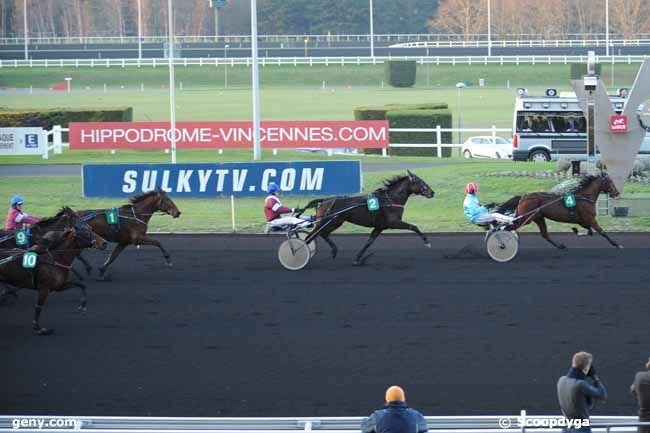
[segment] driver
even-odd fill
[[[24,202],[23,197],[17,195],[12,198],[10,207],[8,211],[5,223],[5,230],[18,230],[25,224],[35,224],[39,222],[40,218],[30,216],[21,209]]]
[[[266,219],[269,224],[274,226],[293,225],[304,223],[310,220],[308,217],[299,218],[292,216],[283,217],[282,214],[293,213],[299,209],[284,207],[278,196],[280,195],[281,189],[277,183],[272,182],[268,186],[268,195],[265,200],[264,207],[264,214]]]
[[[494,204],[488,204],[486,207],[481,205],[476,194],[478,193],[478,185],[474,183],[468,183],[465,188],[466,196],[463,205],[463,210],[467,218],[472,224],[485,225],[495,221],[500,223],[511,224],[516,218],[496,212],[490,212],[488,208],[494,206]]]

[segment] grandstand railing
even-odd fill
[[[505,44],[509,46],[517,46],[531,42],[538,44],[545,42],[549,47],[557,41],[572,41],[575,46],[597,43],[604,44],[607,38],[603,32],[595,34],[568,34],[549,39],[537,34],[528,34],[493,36],[492,44]],[[487,44],[488,34],[373,34],[373,40],[377,42],[399,42],[437,41],[441,43],[456,44],[460,42],[467,42],[480,41]],[[341,43],[364,42],[369,44],[370,34],[319,34],[303,35],[258,35],[258,41],[262,43],[288,43],[303,44],[305,40],[317,43],[326,43],[330,42]],[[136,36],[37,36],[27,38],[29,44],[135,44],[140,39]],[[175,35],[175,43],[222,43],[247,44],[251,42],[251,35],[227,35],[223,36],[205,35]],[[629,44],[634,44],[638,41],[650,39],[650,33],[637,33],[631,38],[618,34],[610,33],[609,42],[616,41],[617,46],[623,41]],[[167,35],[141,37],[142,43],[167,43]],[[0,44],[24,44],[25,39],[21,37],[0,38]]]
[[[586,63],[588,56],[554,56],[550,55],[540,56],[531,56],[377,56],[373,57],[365,56],[289,57],[259,57],[259,65],[264,66],[333,65],[331,66],[382,64],[389,60],[413,60],[421,64],[478,65],[496,64],[500,65],[509,64],[555,64]],[[0,60],[0,68],[51,67],[165,67],[168,63],[168,58],[152,58],[140,59],[134,58],[112,59],[94,59],[60,59]],[[235,66],[240,65],[251,66],[253,60],[249,57],[215,58],[174,58],[174,66]],[[597,56],[597,62],[604,64],[625,64],[640,63],[650,56],[642,55],[616,55],[612,56]]]
[[[91,431],[95,433],[149,433],[154,432],[177,433],[205,433],[209,432],[228,433],[245,433],[258,432],[289,433],[318,431],[324,433],[359,433],[362,417],[347,417],[259,418],[186,418],[164,417],[89,417],[0,415],[0,433],[16,431],[13,426],[14,420],[74,420],[73,427],[64,428],[38,427],[23,427],[19,429],[24,432],[59,433],[63,430],[82,431]],[[540,426],[527,426],[519,421],[532,420],[557,420],[559,416],[540,416],[528,415],[523,411],[518,415],[488,416],[445,416],[426,417],[429,431],[433,433],[456,433],[460,431],[481,433],[512,432],[523,432],[542,428],[549,432],[559,432],[559,428],[552,429]],[[623,432],[634,432],[639,425],[650,425],[650,423],[639,423],[636,417],[628,416],[592,416],[590,424],[593,431],[598,433]]]

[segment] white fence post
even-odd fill
[[[526,425],[526,410],[522,409],[520,412],[521,421],[521,433],[525,433],[526,429],[525,427]]]
[[[492,125],[492,138],[494,139],[495,145],[496,143],[496,125]]]
[[[387,152],[387,148],[382,148],[382,157],[386,157],[388,156]]]
[[[231,213],[232,231],[234,232],[236,231],[236,227],[235,208],[235,202],[234,195],[231,195]]]
[[[41,136],[41,141],[42,139],[44,145],[43,147],[43,151],[42,158],[47,160],[48,158],[49,160],[49,149],[48,136],[47,131],[43,130],[42,129]]]
[[[441,154],[441,146],[442,142],[441,131],[441,127],[442,126],[438,125],[436,127],[436,136],[437,152],[437,156],[439,159],[442,155]]]
[[[56,154],[61,154],[62,152],[62,129],[60,125],[55,125],[54,124],[52,133],[53,139],[53,153]]]

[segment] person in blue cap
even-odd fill
[[[268,184],[268,195],[265,200],[264,207],[264,214],[267,222],[272,226],[295,225],[304,223],[310,221],[306,217],[300,218],[289,216],[283,217],[282,214],[293,213],[297,210],[294,208],[285,207],[280,200],[279,197],[281,190],[280,186],[274,182]]]
[[[5,222],[4,230],[16,230],[22,228],[23,224],[34,224],[40,221],[40,218],[29,215],[22,210],[22,206],[24,203],[23,197],[17,195],[12,197],[11,204]]]

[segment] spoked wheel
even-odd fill
[[[310,252],[310,257],[313,257],[316,253],[316,238],[309,243],[307,244]],[[306,231],[302,231],[297,233],[297,237],[302,240],[305,241],[309,234],[310,233]]]
[[[518,235],[514,232],[505,230],[492,231],[487,237],[486,242],[486,248],[489,255],[492,259],[498,262],[507,262],[513,259],[516,255],[518,251],[519,243]]]
[[[301,239],[297,238],[290,238],[283,242],[278,249],[278,258],[281,264],[288,270],[299,270],[306,266],[311,257],[311,252],[308,244]]]

